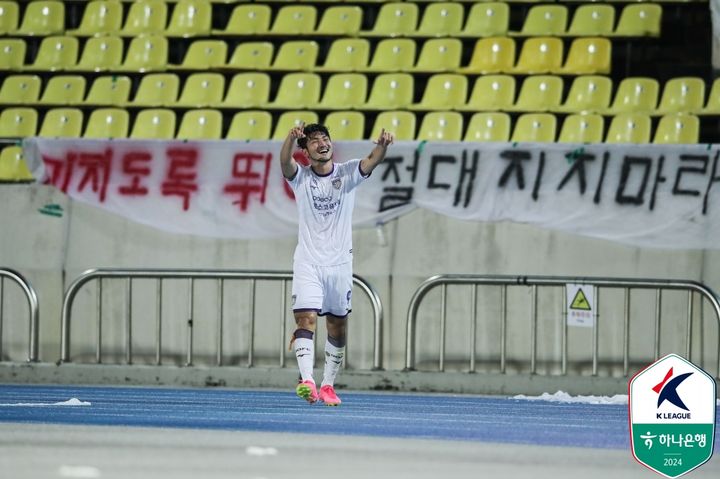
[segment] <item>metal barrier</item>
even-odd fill
[[[38,358],[39,326],[39,308],[37,295],[30,282],[19,273],[11,269],[5,268],[0,268],[0,359],[2,356],[2,338],[3,322],[4,300],[4,279],[8,278],[16,283],[22,290],[27,300],[29,309],[29,334],[28,357],[28,362],[36,362]]]
[[[504,374],[506,369],[507,286],[528,286],[532,288],[531,312],[530,369],[531,374],[536,374],[537,306],[537,286],[565,286],[569,283],[591,285],[594,289],[596,306],[593,313],[594,317],[592,336],[592,375],[596,376],[598,372],[598,324],[599,294],[597,287],[620,288],[624,289],[623,358],[623,375],[628,376],[629,364],[630,289],[656,289],[655,306],[655,315],[654,348],[655,359],[659,359],[660,349],[660,334],[662,290],[683,290],[688,292],[688,310],[686,330],[686,357],[690,358],[692,352],[691,343],[692,335],[693,293],[698,293],[709,302],[715,312],[719,328],[718,351],[718,376],[720,376],[720,304],[716,295],[710,288],[698,282],[677,280],[578,277],[465,275],[459,274],[435,275],[424,281],[414,294],[409,306],[407,320],[405,369],[415,370],[415,347],[416,319],[421,302],[428,292],[436,287],[441,286],[440,350],[439,370],[444,372],[445,362],[446,308],[448,285],[472,285],[471,330],[470,372],[476,372],[476,349],[475,342],[477,323],[477,287],[481,285],[501,286],[501,317],[500,372]],[[567,375],[567,325],[562,329],[561,348],[561,374]],[[563,316],[567,315],[566,305],[563,301]]]
[[[188,339],[186,365],[193,365],[193,318],[194,284],[195,280],[218,280],[218,324],[217,329],[216,362],[218,366],[222,365],[222,357],[224,280],[250,280],[251,286],[250,323],[248,357],[248,368],[254,364],[254,333],[256,280],[281,281],[282,309],[281,344],[285,344],[287,333],[285,327],[287,320],[287,282],[292,280],[292,272],[287,271],[225,270],[142,269],[93,269],[85,272],[72,283],[67,290],[63,299],[61,330],[61,362],[70,362],[70,335],[73,302],[78,291],[91,280],[98,280],[97,297],[97,337],[96,360],[100,364],[101,353],[102,321],[102,280],[108,278],[123,279],[127,281],[126,291],[127,313],[125,320],[126,335],[125,346],[125,360],[129,365],[132,361],[132,320],[131,316],[132,290],[132,280],[138,278],[158,280],[156,294],[157,299],[155,361],[158,366],[161,362],[162,295],[163,279],[185,279],[189,280],[188,311]],[[359,276],[353,275],[353,281],[368,297],[373,308],[374,324],[373,369],[378,370],[382,369],[383,308],[379,296],[369,283]],[[281,347],[279,366],[285,367],[285,355]]]

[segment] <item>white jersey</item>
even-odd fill
[[[298,243],[293,261],[322,266],[329,266],[352,262],[352,217],[355,195],[355,189],[366,177],[360,171],[360,159],[354,159],[344,163],[334,163],[332,172],[324,176],[316,174],[310,166],[298,166],[298,170],[294,178],[287,180],[294,192],[298,209],[299,225]]]

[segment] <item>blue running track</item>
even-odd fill
[[[417,438],[542,445],[627,449],[629,445],[627,405],[600,405],[521,400],[493,397],[435,395],[411,395],[396,393],[339,393],[344,403],[339,407],[306,404],[291,392],[205,389],[0,385],[0,422],[159,427],[374,436],[401,438]],[[91,403],[85,406],[52,405],[72,398]],[[714,449],[718,451],[718,430]]]

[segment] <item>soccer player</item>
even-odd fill
[[[298,243],[294,254],[292,292],[293,311],[297,327],[292,336],[291,345],[295,352],[300,372],[300,381],[296,388],[297,395],[312,404],[320,400],[331,407],[342,403],[334,391],[334,381],[344,357],[346,338],[347,319],[351,309],[352,271],[352,216],[356,187],[364,181],[384,158],[388,147],[395,140],[392,134],[382,129],[375,146],[367,157],[340,163],[333,162],[333,147],[328,129],[320,124],[300,125],[291,129],[281,148],[280,159],[282,172],[295,194],[299,220]],[[313,339],[318,315],[326,317],[328,335],[325,345],[325,363],[323,379],[318,393],[313,375],[314,355]],[[292,157],[296,141],[311,163],[307,167],[299,165]]]

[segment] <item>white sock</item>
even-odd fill
[[[302,380],[304,381],[308,380],[314,382],[313,376],[314,354],[314,343],[312,339],[302,338],[296,338],[293,343],[293,345],[299,368]]]
[[[325,361],[324,374],[322,384],[322,386],[327,385],[333,385],[340,368],[343,361],[345,351],[345,347],[338,348],[326,340],[325,347]]]

